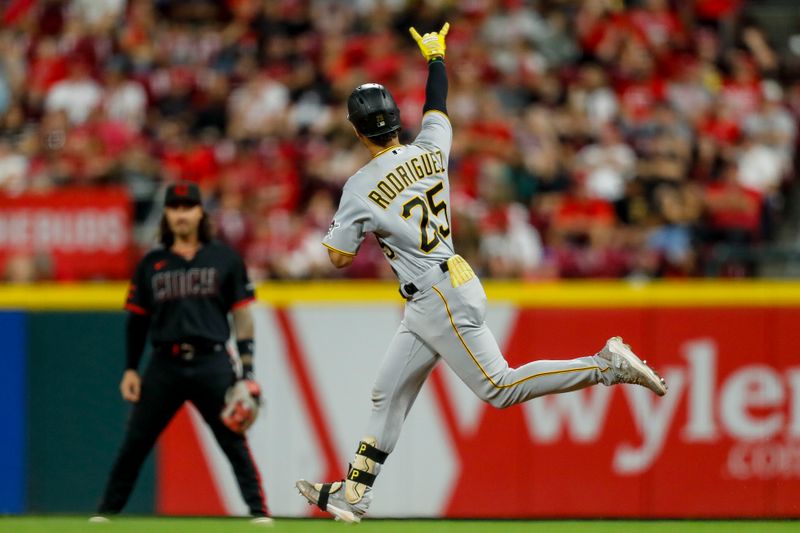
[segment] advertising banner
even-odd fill
[[[9,259],[25,258],[38,269],[52,270],[52,277],[61,280],[86,279],[101,276],[116,279],[128,277],[130,265],[131,203],[125,188],[71,188],[39,193],[32,193],[16,196],[0,195],[0,265],[7,265]]]
[[[537,358],[569,358],[597,352],[609,336],[620,335],[662,373],[671,389],[663,399],[637,386],[596,387],[538,399],[500,411],[479,401],[442,362],[430,377],[409,416],[399,442],[376,482],[371,516],[528,517],[799,517],[800,505],[800,307],[758,306],[535,308],[498,303],[489,308],[487,320],[512,367]],[[341,479],[369,416],[371,385],[384,351],[402,316],[401,305],[348,305],[304,304],[290,307],[259,306],[257,313],[257,373],[265,391],[266,411],[250,431],[250,445],[261,470],[272,512],[283,516],[317,514],[293,489],[298,478],[322,481]],[[167,431],[160,450],[157,511],[171,514],[240,514],[245,512],[230,469],[201,419],[189,408]],[[193,457],[192,492],[205,494],[197,500],[185,493],[186,467],[178,457]]]

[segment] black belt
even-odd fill
[[[184,360],[192,360],[197,355],[211,354],[226,351],[224,343],[208,341],[199,341],[195,340],[190,342],[160,343],[154,345],[154,353],[165,356],[175,357]]]
[[[421,290],[413,283],[410,282],[404,285],[399,290],[401,295],[405,298],[409,298]],[[449,268],[447,259],[438,265],[439,268],[443,273],[448,272]]]

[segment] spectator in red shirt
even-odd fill
[[[733,112],[737,120],[741,120],[758,109],[761,99],[760,80],[757,73],[755,65],[751,57],[741,52],[731,54],[730,60],[732,75],[724,81],[720,94],[720,98]]]
[[[631,259],[629,254],[619,246],[615,229],[615,217],[613,205],[605,200],[589,196],[583,176],[574,176],[572,190],[563,199],[550,227],[550,243],[557,263],[560,276],[569,278],[582,277],[618,277],[627,273]]]
[[[614,3],[608,0],[585,0],[581,5],[576,17],[576,29],[581,46],[587,53],[603,62],[610,62],[616,57],[628,33],[624,16],[619,14]]]
[[[709,226],[709,230],[706,236],[707,242],[724,242],[740,244],[754,242],[759,238],[762,209],[762,196],[756,191],[740,184],[738,177],[738,170],[735,164],[728,164],[724,168],[718,181],[707,185],[705,189],[704,200]]]
[[[621,105],[621,116],[626,123],[635,124],[649,117],[651,109],[658,103],[664,100],[666,96],[666,87],[665,80],[656,73],[654,59],[652,55],[642,43],[634,39],[628,39],[620,57],[619,70],[621,81],[618,85],[617,90]]]
[[[670,9],[668,0],[645,0],[642,7],[631,10],[628,16],[628,21],[642,39],[646,41],[650,49],[658,56],[663,56],[669,53],[671,47],[682,45],[685,39],[685,34],[683,25],[675,12]]]
[[[699,124],[697,143],[697,154],[692,173],[693,177],[701,181],[708,181],[715,171],[715,167],[720,159],[733,157],[732,152],[740,137],[740,129],[739,124],[735,119],[732,111],[723,101],[717,101],[710,115]]]
[[[572,182],[572,186],[569,193],[564,196],[552,222],[550,238],[553,244],[557,245],[570,244],[587,245],[591,247],[600,247],[608,245],[611,239],[615,218],[613,205],[605,199],[591,196],[586,183],[586,175],[574,175]]]
[[[30,64],[26,82],[26,97],[28,105],[34,109],[38,109],[42,106],[47,93],[55,83],[65,78],[67,74],[67,60],[58,52],[58,43],[56,39],[51,37],[46,37],[41,39],[35,44],[33,58]]]

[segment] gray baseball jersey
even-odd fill
[[[408,283],[432,267],[454,255],[450,225],[450,192],[447,168],[452,136],[452,129],[448,118],[440,112],[430,111],[423,117],[421,131],[412,144],[391,147],[378,154],[347,181],[344,187],[339,207],[322,244],[345,255],[354,255],[368,232],[374,233],[392,267],[402,284]]]
[[[401,283],[413,282],[418,290],[408,298],[403,319],[385,355],[372,391],[373,406],[364,441],[387,453],[394,449],[403,423],[427,376],[441,358],[477,396],[497,407],[506,407],[541,395],[573,390],[599,383],[612,384],[608,364],[596,355],[569,360],[537,360],[515,369],[509,367],[485,321],[486,298],[482,285],[466,261],[454,253],[450,228],[449,189],[447,166],[452,136],[450,120],[441,112],[429,112],[423,116],[421,132],[412,144],[390,148],[380,153],[346,182],[337,214],[322,244],[342,254],[354,255],[368,232],[377,236]],[[344,492],[348,501],[366,508],[371,498],[369,486],[348,477]],[[380,464],[357,452],[352,466],[374,475],[378,475]],[[445,260],[447,269],[440,267]]]

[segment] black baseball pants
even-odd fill
[[[168,355],[153,355],[143,377],[140,399],[133,407],[123,443],[113,466],[98,512],[103,515],[119,513],[127,503],[143,463],[161,433],[185,401],[191,401],[195,406],[211,429],[218,443],[232,465],[241,493],[252,516],[267,516],[268,511],[257,468],[250,453],[245,437],[230,430],[221,421],[219,416],[224,404],[225,391],[234,383],[236,377],[228,354],[221,350],[211,354],[195,355],[190,361]]]

